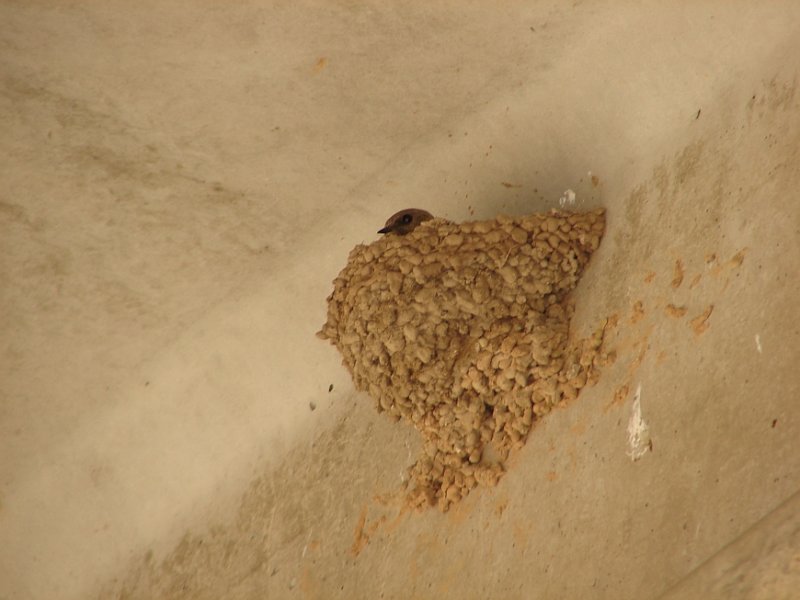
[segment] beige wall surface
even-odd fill
[[[3,2],[0,8],[0,599],[147,598],[656,598],[771,512],[800,488],[800,378],[795,367],[800,351],[800,5],[795,2],[417,2],[337,1],[249,2]],[[420,447],[418,434],[375,413],[371,399],[355,392],[335,350],[313,336],[325,320],[325,299],[352,246],[372,240],[388,215],[410,205],[456,221],[564,208],[607,208],[608,230],[575,294],[574,334],[583,337],[610,318],[617,323],[607,341],[616,358],[595,386],[539,423],[497,487],[478,490],[448,512],[405,513],[398,500],[404,473]],[[647,425],[652,446],[634,462],[628,428]],[[732,587],[725,597],[758,597],[757,587]],[[775,573],[797,573],[797,547]]]

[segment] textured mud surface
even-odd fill
[[[591,378],[602,331],[584,343],[569,344],[569,322],[572,311],[569,296],[605,231],[604,210],[585,213],[552,212],[544,214],[456,224],[439,219],[425,222],[406,236],[389,236],[353,249],[329,299],[328,318],[319,335],[337,345],[358,389],[370,393],[378,410],[411,423],[424,435],[424,451],[410,471],[408,500],[415,506],[436,505],[445,510],[477,485],[494,485],[504,470],[504,462],[512,448],[522,446],[535,421],[560,403],[574,399]]]

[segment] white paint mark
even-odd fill
[[[313,526],[309,531],[307,540],[302,552],[301,558],[305,558],[307,551],[309,543],[310,543],[311,537],[313,533]]]
[[[761,354],[762,352],[762,347],[760,337],[760,335],[756,333],[755,338],[756,348],[758,353]]]
[[[562,209],[566,206],[574,207],[576,200],[576,194],[572,189],[567,189],[562,195],[559,199],[559,204]]]
[[[627,454],[634,462],[640,459],[647,451],[652,449],[652,444],[648,424],[643,420],[640,401],[641,395],[641,384],[638,384],[635,394],[630,418],[627,429],[628,435],[628,444],[629,448]]]

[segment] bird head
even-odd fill
[[[378,231],[378,233],[385,234],[393,233],[399,235],[404,235],[409,233],[421,223],[434,218],[430,213],[424,210],[411,208],[400,211],[391,216],[386,222],[384,227]]]

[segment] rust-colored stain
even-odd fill
[[[381,515],[381,516],[367,526],[366,540],[368,544],[371,537],[383,526],[388,522],[388,517],[385,515]]]
[[[595,360],[595,365],[604,367],[606,362],[612,363],[619,351],[619,358],[623,363],[624,372],[618,379],[624,383],[616,388],[612,397],[603,408],[604,413],[623,404],[630,394],[632,382],[636,380],[638,370],[645,360],[650,347],[650,337],[656,327],[655,320],[659,315],[645,312],[645,302],[651,302],[655,306],[663,310],[664,316],[677,320],[687,318],[686,323],[698,337],[703,334],[711,327],[710,318],[714,310],[714,304],[709,304],[700,312],[696,312],[689,321],[689,306],[670,302],[665,298],[657,299],[650,297],[644,297],[633,302],[629,315],[623,314],[620,321],[637,327],[627,332],[624,327],[615,333],[614,348],[609,348],[611,336],[605,336],[603,342],[604,347]],[[743,248],[722,265],[717,254],[712,252],[705,255],[704,260],[708,271],[715,275],[725,270],[739,267],[743,262],[748,248]],[[686,270],[683,259],[676,259],[668,289],[672,290],[681,287],[686,279]],[[666,350],[656,347],[656,364],[660,365],[667,361],[670,356]],[[656,272],[646,271],[640,276],[645,285],[656,280]],[[693,288],[699,285],[705,273],[698,273],[692,277],[688,287]],[[607,320],[607,329],[611,329],[612,319]],[[667,322],[661,321],[661,327]]]
[[[587,426],[585,421],[586,420],[582,419],[570,427],[570,432],[576,435],[581,435],[586,432]]]
[[[712,304],[707,307],[704,312],[693,319],[690,324],[696,336],[702,335],[710,327],[708,320],[714,309],[714,305]]]
[[[354,533],[354,540],[350,550],[353,556],[358,556],[368,542],[368,538],[364,530],[366,523],[368,508],[366,505],[362,508]]]
[[[641,320],[644,316],[643,302],[641,300],[637,300],[634,304],[632,308],[632,314],[629,321],[633,324],[635,324]]]
[[[372,499],[378,504],[384,507],[391,506],[396,499],[397,493],[385,493],[381,494],[375,494]]]
[[[370,539],[382,526],[387,525],[387,530],[392,531],[403,518],[407,511],[402,509],[399,514],[390,524],[388,517],[384,514],[379,517],[370,523],[368,523],[367,517],[369,509],[368,503],[362,509],[359,515],[358,521],[354,531],[354,536],[353,543],[350,549],[351,553],[354,557],[358,556],[363,549],[369,544]]]
[[[313,71],[315,74],[320,72],[326,67],[327,63],[327,58],[323,57],[320,57],[315,64],[313,68]]]
[[[705,259],[708,269],[712,276],[717,277],[722,273],[724,267],[719,261],[716,253],[711,253],[706,255]]]
[[[501,185],[505,187],[506,188],[521,188],[524,187],[520,184],[515,184],[507,182],[501,182]]]
[[[749,248],[745,247],[740,250],[729,259],[726,263],[722,264],[720,263],[716,254],[712,253],[706,255],[705,259],[712,275],[719,276],[726,268],[737,268],[741,266],[744,260],[746,254]]]
[[[558,476],[557,472],[555,471],[547,471],[546,476],[547,480],[552,482],[557,480]]]
[[[734,255],[729,261],[729,264],[734,268],[740,267],[744,260],[746,252],[749,250],[745,247]]]
[[[591,177],[591,182],[593,186],[593,187],[597,187],[600,184],[600,180],[598,176],[593,174]]]
[[[624,402],[628,396],[630,388],[630,383],[626,383],[621,386],[615,391],[613,399],[604,407],[604,413],[614,407],[621,406]]]
[[[681,259],[677,259],[674,266],[673,271],[673,278],[671,282],[671,286],[677,289],[682,284],[684,277],[685,272],[683,263]]]
[[[688,309],[684,306],[677,306],[670,303],[664,309],[666,314],[671,317],[676,318],[682,318],[686,314]]]
[[[402,494],[392,493],[388,494],[376,494],[373,498],[374,504],[393,512],[399,503],[400,509],[397,515],[391,520],[385,515],[374,523],[366,528],[370,536],[379,526],[383,526],[384,533],[391,533],[395,531],[403,521],[414,509],[407,504],[402,502],[398,502],[398,498],[402,497]]]
[[[508,505],[508,499],[507,497],[498,501],[495,507],[494,512],[497,517],[501,517],[506,509]]]

